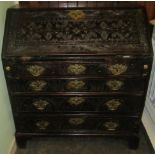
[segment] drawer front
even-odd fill
[[[70,115],[68,116],[42,116],[36,117],[38,116],[31,117],[27,116],[23,117],[21,116],[16,118],[16,124],[17,132],[73,132],[74,130],[74,133],[78,132],[86,132],[84,131],[103,133],[112,133],[133,132],[133,130],[137,129],[138,125],[138,120],[135,118],[121,118],[117,117],[113,118],[97,117],[89,116],[81,116],[77,115],[72,116]]]
[[[7,72],[7,75],[13,77],[36,77],[57,76],[78,76],[82,75],[89,76],[100,76],[111,75],[115,76],[122,75],[141,75],[148,70],[149,70],[149,64],[146,60],[140,59],[116,59],[108,58],[104,60],[100,60],[97,62],[92,61],[94,60],[84,61],[78,60],[66,62],[65,61],[61,61],[55,62],[56,61],[46,62],[41,62],[22,63],[12,64],[10,63],[6,64],[5,68]]]
[[[38,95],[40,96],[14,96],[12,100],[13,100],[13,105],[15,109],[16,112],[26,112],[24,113],[33,112],[41,113],[52,112],[95,112],[102,112],[112,114],[116,113],[116,114],[120,113],[125,114],[136,114],[140,111],[139,107],[143,100],[143,97],[139,96],[129,96],[131,95],[125,96],[113,96],[105,97],[97,96],[99,97],[79,96],[44,96]]]
[[[125,78],[127,79],[121,78],[117,78],[93,79],[85,79],[79,78],[77,79],[57,79],[51,80],[47,79],[21,80],[10,80],[10,81],[9,85],[12,92],[123,92],[134,92],[141,91],[141,93],[144,89],[144,81],[143,79],[139,79]]]

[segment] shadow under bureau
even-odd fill
[[[23,146],[28,138],[40,136],[103,136],[109,136],[127,138],[130,148],[137,148],[139,141],[138,135],[141,119],[153,57],[148,30],[148,24],[146,18],[145,11],[141,8],[122,8],[112,9],[108,8],[96,9],[18,9],[9,8],[7,13],[3,46],[2,60],[10,98],[16,129],[16,140],[19,146]]]

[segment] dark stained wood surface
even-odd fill
[[[148,41],[148,37],[147,21],[145,17],[145,11],[141,8],[125,8],[121,10],[118,8],[113,10],[112,8],[96,9],[92,9],[90,8],[86,9],[82,8],[79,10],[73,9],[31,9],[31,12],[28,8],[26,9],[9,9],[7,13],[7,25],[6,23],[7,31],[5,37],[10,39],[5,43],[5,56],[42,56],[49,55],[47,56],[58,55],[113,55],[117,52],[118,55],[130,55],[131,52],[133,56],[134,55],[147,55],[151,53],[150,47],[150,43]]]
[[[104,10],[107,14],[104,16],[110,26],[103,22],[97,24],[99,18],[93,17],[92,24],[88,25],[84,22],[68,20],[72,22],[71,27],[65,25],[66,30],[61,33],[62,26],[61,22],[65,22],[65,18],[61,18],[60,23],[54,22],[53,17],[62,16],[66,9],[58,9],[57,7],[73,7],[67,10],[73,11],[75,6],[83,7],[87,5],[91,7],[104,5],[109,3],[79,2],[52,2],[21,2],[32,7],[37,6],[37,9],[11,9],[8,12],[5,30],[3,49],[3,65],[15,121],[16,131],[16,139],[19,146],[23,146],[28,138],[35,136],[60,136],[64,135],[77,136],[81,135],[88,136],[122,136],[129,139],[130,147],[134,148],[138,147],[139,138],[138,135],[147,89],[152,63],[152,52],[147,35],[147,24],[145,14],[141,9],[131,8],[126,11],[123,9],[102,10],[104,15]],[[69,52],[67,48],[62,49],[64,51],[58,55],[57,51],[62,43],[60,39],[62,36],[64,43],[66,40],[64,33],[69,31],[71,35],[67,37],[74,37],[68,41],[67,44],[78,45],[79,41],[83,36],[84,31],[83,28],[91,25],[97,21],[96,25],[102,26],[98,28],[101,32],[105,32],[102,36],[104,41],[102,43],[103,47],[113,48],[115,50],[107,50],[107,54],[103,49],[101,56],[95,48],[93,55],[90,51],[84,51],[85,55],[73,49]],[[82,41],[86,43],[88,48],[91,49],[90,38],[86,37]],[[53,34],[52,24],[58,28],[59,36]],[[44,7],[54,6],[57,9],[38,9],[40,5]],[[54,45],[50,43],[55,41],[54,36],[57,41],[57,50],[53,50]],[[113,2],[114,7],[120,4],[124,6],[128,3],[124,3]],[[101,36],[98,34],[94,42],[101,40]],[[99,9],[94,8],[92,12],[99,13]],[[126,50],[121,49],[123,45],[129,46]],[[49,13],[56,13],[49,19]],[[134,11],[140,13],[135,17]],[[126,19],[126,15],[131,15],[129,19]],[[92,32],[94,38],[95,27]],[[113,18],[109,18],[109,15],[113,15]],[[77,52],[80,55],[72,55]],[[41,50],[40,45],[45,49]],[[106,37],[107,32],[110,37]],[[111,46],[107,45],[111,41]],[[76,104],[76,108],[71,104]],[[37,110],[45,110],[40,112]],[[82,27],[79,26],[85,23]],[[120,20],[115,20],[117,18]]]
[[[79,7],[130,7],[139,6],[143,6],[145,7],[147,12],[148,18],[148,19],[152,20],[151,19],[155,18],[155,2],[151,1],[138,1],[128,2],[110,1],[111,2],[105,1],[73,1],[43,1],[32,1],[26,2],[23,1],[19,2],[21,7],[44,7],[55,8],[59,8],[64,7],[62,8]]]

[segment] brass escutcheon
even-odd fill
[[[107,130],[110,131],[114,131],[119,127],[119,123],[117,122],[111,121],[106,122],[104,124],[104,128],[105,126]]]
[[[45,68],[41,66],[37,65],[30,65],[29,67],[28,65],[27,71],[33,76],[37,77],[41,75],[41,73],[42,75],[45,70]]]
[[[38,110],[42,111],[46,108],[49,103],[47,101],[43,100],[39,99],[41,100],[38,100],[32,103],[36,108]]]
[[[70,74],[79,75],[84,73],[86,69],[86,67],[84,65],[80,64],[72,64],[67,67],[67,72]]]
[[[73,81],[69,81],[67,84],[67,89],[76,89],[76,90],[80,89],[85,86],[85,82],[81,80],[71,80]]]
[[[46,130],[47,128],[50,124],[50,123],[51,122],[42,120],[37,122],[36,123],[35,125],[41,130]]]
[[[127,68],[128,68],[127,65],[123,64],[116,64],[108,66],[108,70],[114,75],[119,75],[125,72],[126,72]]]
[[[86,15],[82,10],[71,10],[70,12],[69,10],[68,16],[76,21],[78,21],[84,19]]]
[[[115,91],[120,89],[123,85],[124,83],[122,81],[116,80],[110,80],[106,82],[106,84],[110,89]]]
[[[75,125],[80,125],[84,123],[86,121],[82,118],[70,118],[69,121],[70,124]]]
[[[74,96],[76,97],[70,97],[67,102],[71,105],[79,105],[81,104],[86,100],[82,97]]]
[[[123,103],[118,100],[120,99],[113,99],[108,101],[104,104],[108,107],[108,108],[110,111],[114,111],[118,109],[122,104]]]
[[[30,87],[35,91],[41,91],[47,84],[47,82],[42,80],[35,80],[37,81],[33,81],[30,83]]]

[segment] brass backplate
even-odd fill
[[[71,105],[76,105],[76,106],[81,104],[86,100],[82,97],[74,96],[76,97],[71,97],[66,101]]]
[[[121,89],[122,85],[123,87],[124,82],[123,81],[115,80],[110,80],[106,82],[106,84],[111,90],[115,91]]]
[[[75,125],[80,125],[84,123],[85,121],[85,119],[83,118],[70,118],[69,121],[70,124]]]
[[[32,76],[37,77],[41,75],[41,73],[42,75],[45,70],[45,68],[41,66],[37,65],[31,65],[27,67],[27,70]]]
[[[72,89],[77,89],[75,90],[81,89],[85,86],[85,82],[81,80],[72,80],[68,82],[67,85],[67,89],[71,90]]]
[[[30,83],[30,87],[35,91],[41,91],[47,84],[47,82],[42,80],[35,80],[37,81],[33,81]]]
[[[108,70],[114,75],[119,75],[124,73],[124,71],[125,73],[128,67],[126,64],[116,64],[108,66]]]
[[[36,109],[42,111],[46,108],[49,103],[47,101],[43,100],[39,99],[41,100],[38,100],[32,103],[35,107]]]
[[[78,75],[83,74],[85,72],[86,68],[84,65],[80,64],[72,64],[67,67],[67,71],[69,74]]]
[[[122,102],[118,99],[112,99],[108,101],[105,103],[105,104],[110,111],[114,111],[118,109],[122,104]]]
[[[41,130],[46,130],[47,128],[50,124],[50,122],[48,121],[40,120],[42,121],[37,121],[35,125]]]
[[[108,121],[104,123],[104,128],[105,126],[107,130],[110,131],[114,131],[119,127],[119,123],[114,121]]]
[[[75,21],[80,21],[86,17],[86,14],[81,10],[73,10],[69,11],[67,15]]]

